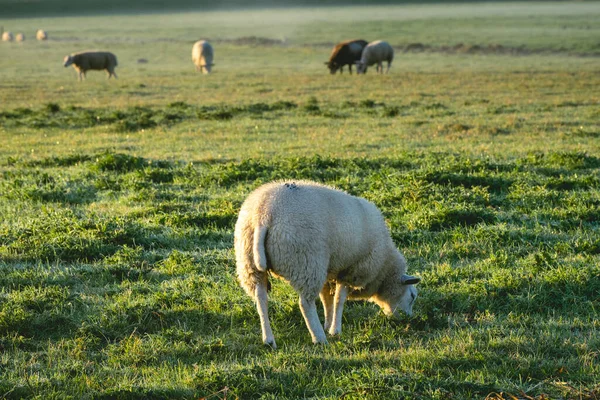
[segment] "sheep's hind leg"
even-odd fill
[[[326,344],[327,342],[324,331],[323,327],[320,323],[315,302],[317,296],[308,296],[305,294],[300,294],[299,304],[308,329],[311,335],[313,343],[317,343]]]
[[[333,305],[333,319],[334,325],[330,326],[329,333],[332,335],[337,335],[341,334],[342,316],[345,301],[346,301],[348,293],[348,287],[342,283],[337,282],[336,286],[336,290]]]
[[[333,296],[331,292],[331,287],[328,281],[323,287],[320,293],[320,298],[322,302],[324,310],[325,321],[324,326],[324,330],[328,332],[333,322]]]
[[[256,286],[255,293],[255,297],[257,309],[260,318],[263,343],[269,345],[275,349],[276,345],[273,333],[271,328],[269,319],[268,314],[268,306],[267,289],[266,282],[259,282]]]

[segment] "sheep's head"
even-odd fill
[[[65,56],[63,60],[64,64],[64,67],[67,67],[74,63],[72,62],[74,61],[72,56],[68,55],[66,56]]]
[[[414,285],[420,282],[420,278],[412,276],[406,275],[402,275],[401,279],[402,285],[401,291],[403,292],[400,298],[400,300],[393,312],[396,316],[398,310],[403,310],[408,316],[412,315],[412,311],[413,305],[416,300],[417,296],[417,290]]]
[[[367,69],[367,66],[365,62],[361,61],[357,61],[355,62],[357,73],[357,74],[361,74],[366,73]]]
[[[415,286],[422,280],[418,277],[407,275],[402,271],[406,271],[406,262],[403,256],[398,253],[396,261],[393,268],[394,272],[388,274],[377,291],[370,300],[374,302],[380,306],[386,315],[390,315],[399,316],[400,310],[408,315],[412,315],[412,309],[417,297],[417,290]]]
[[[325,63],[330,71],[330,74],[335,74],[340,67],[337,63],[328,61]]]

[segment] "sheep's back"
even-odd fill
[[[82,53],[78,53],[74,55],[74,62],[77,66],[86,70],[90,69],[93,70],[100,70],[115,67],[117,64],[116,56],[109,52],[84,52]]]
[[[383,41],[375,41],[366,46],[363,51],[361,59],[369,65],[373,64],[380,61],[391,61],[393,58],[393,49],[387,42]]]
[[[334,63],[339,64],[344,64],[350,62],[356,61],[361,57],[364,47],[368,44],[365,40],[359,39],[353,39],[355,40],[350,40],[339,43],[334,47],[332,51],[328,62],[330,64]]]
[[[377,247],[389,240],[389,233],[381,215],[375,206],[367,201],[328,187],[302,181],[294,184],[279,183],[263,189],[259,195],[260,201],[256,202],[258,219],[268,226],[268,233],[266,247],[272,266],[276,272],[279,267],[288,265],[294,254],[302,254],[301,259],[318,260],[329,264],[329,272],[334,273],[355,264]]]
[[[196,64],[203,60],[208,64],[212,64],[213,54],[213,50],[211,45],[206,41],[202,40],[195,43],[192,49],[192,59]]]

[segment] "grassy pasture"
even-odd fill
[[[595,399],[600,398],[600,89],[599,61],[600,5],[596,2],[555,2],[347,7],[1,19],[0,26],[27,35],[26,42],[0,44],[0,398],[192,399],[196,398],[433,399],[508,398]],[[232,234],[239,206],[252,188],[274,179],[315,179],[370,199],[382,209],[397,244],[409,261],[410,272],[423,277],[414,317],[387,320],[372,303],[350,302],[345,309],[343,334],[324,347],[313,347],[299,311],[295,293],[287,284],[274,280],[269,309],[279,350],[263,348],[256,309],[236,282]],[[324,65],[333,43],[349,37],[385,38],[398,50],[389,76],[329,75]],[[119,58],[118,79],[107,81],[104,73],[89,72],[86,82],[77,82],[73,69],[61,67],[64,54],[94,47],[114,51]],[[216,48],[215,72],[210,77],[195,74],[190,58],[191,44],[200,37],[210,38]],[[49,31],[50,40],[41,44],[31,39],[39,26]],[[404,51],[409,44],[423,44],[424,51]]]

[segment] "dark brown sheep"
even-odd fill
[[[350,74],[352,74],[352,66],[355,62],[360,60],[363,49],[368,43],[367,41],[360,39],[350,40],[339,43],[332,50],[329,61],[325,62],[330,71],[331,74],[335,74],[338,69],[343,73],[343,67],[347,64]]]
[[[114,69],[117,65],[117,58],[113,53],[107,52],[83,52],[64,56],[64,66],[67,67],[72,65],[78,73],[79,80],[85,78],[87,70],[106,70],[108,73],[108,79],[112,76],[117,77]]]

